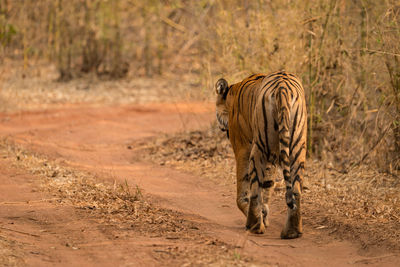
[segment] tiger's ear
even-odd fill
[[[223,95],[224,99],[225,98],[229,89],[228,84],[226,80],[222,78],[220,78],[217,82],[215,86],[216,90],[216,93],[219,95]]]

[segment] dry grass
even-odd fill
[[[128,103],[195,98],[213,98],[213,84],[222,75],[232,82],[239,81],[252,72],[267,72],[283,69],[294,72],[302,79],[306,92],[309,115],[308,155],[321,161],[309,161],[308,174],[311,190],[306,198],[322,200],[311,203],[316,219],[310,221],[328,225],[338,233],[342,233],[340,225],[347,225],[360,237],[371,233],[376,243],[384,239],[384,243],[399,242],[398,210],[400,153],[400,6],[396,0],[376,1],[317,0],[303,1],[270,0],[200,1],[173,0],[165,1],[42,0],[12,1],[0,0],[0,60],[3,67],[0,71],[0,111],[7,111],[46,107],[54,104],[87,102],[102,103]],[[234,180],[233,158],[222,136],[215,139],[215,133],[207,132],[160,139],[150,152],[159,163],[194,169],[200,174],[216,178],[227,177],[229,182]],[[124,76],[128,79],[117,82],[105,80]],[[65,80],[76,78],[68,83],[55,83],[56,79]]]
[[[400,225],[399,221],[400,215],[400,209],[398,204],[400,200],[400,189],[398,179],[390,175],[381,173],[366,165],[356,167],[344,173],[330,166],[318,161],[313,161],[308,167],[305,178],[309,180],[309,191],[305,195],[305,200],[308,211],[306,213],[309,223],[317,227],[325,226],[329,228],[329,232],[341,237],[347,238],[351,240],[355,239],[361,242],[364,247],[377,246],[400,249]]]
[[[14,59],[20,65],[19,76],[30,77],[29,68],[37,68],[37,62],[50,62],[56,72],[54,79],[66,80],[73,78],[81,79],[89,73],[102,79],[125,77],[131,78],[161,76],[191,83],[195,91],[203,91],[207,97],[212,97],[214,83],[222,75],[231,82],[235,82],[254,72],[268,72],[284,69],[296,73],[303,81],[307,96],[309,128],[308,151],[310,155],[332,162],[337,167],[347,167],[363,163],[372,164],[389,173],[393,173],[400,169],[400,22],[399,3],[395,0],[378,1],[314,0],[305,1],[271,0],[250,1],[246,0],[222,1],[209,0],[201,1],[172,0],[166,1],[42,0],[11,1],[0,0],[0,61],[9,68],[13,68],[6,59]],[[176,84],[170,84],[171,95],[184,97],[188,91],[174,90]],[[71,89],[71,102],[83,97],[81,92]],[[32,98],[40,98],[51,93],[37,91]],[[52,86],[56,95],[63,86]],[[128,98],[140,98],[140,96],[128,94]],[[129,89],[130,82],[121,84]],[[84,84],[80,89],[93,88]],[[121,95],[120,89],[116,89],[116,95]]]
[[[192,99],[201,100],[208,98],[203,91],[195,89],[195,85],[191,81],[185,82],[174,79],[167,79],[159,77],[150,79],[145,77],[129,80],[128,79],[115,81],[106,80],[102,80],[95,76],[90,75],[64,83],[56,82],[57,72],[55,68],[46,64],[28,67],[24,72],[30,75],[25,78],[20,77],[24,69],[13,61],[7,61],[7,65],[12,65],[12,68],[0,67],[0,112],[16,112],[26,110],[51,108],[60,106],[62,104],[90,103],[96,105],[139,104],[137,103],[160,102],[171,102],[178,101],[183,99],[188,100]]]
[[[235,168],[234,158],[229,142],[227,142],[225,134],[220,134],[220,130],[216,127],[212,127],[204,131],[195,131],[187,133],[179,133],[173,136],[166,135],[162,137],[152,140],[148,146],[145,156],[156,161],[158,164],[172,166],[178,169],[182,169],[186,171],[193,172],[198,176],[211,178],[217,182],[226,183],[231,183],[236,179],[234,174]]]
[[[51,202],[57,205],[70,205],[88,212],[101,225],[113,226],[117,229],[129,229],[137,235],[151,237],[157,236],[166,238],[177,242],[175,247],[167,247],[158,260],[165,262],[173,262],[186,266],[219,266],[223,265],[238,266],[246,266],[251,259],[247,257],[239,257],[234,246],[225,243],[204,233],[203,227],[200,223],[192,221],[189,216],[176,211],[158,207],[150,202],[149,197],[142,195],[140,188],[131,186],[126,183],[122,184],[102,182],[100,177],[96,177],[87,172],[79,171],[63,165],[59,162],[51,161],[43,157],[31,153],[3,139],[0,143],[0,155],[11,160],[16,167],[28,171],[42,179],[42,189],[55,197]],[[0,245],[3,241],[6,245],[0,252],[0,263],[17,264],[19,259],[15,256],[15,251],[9,254],[15,244],[0,238]]]
[[[326,229],[329,233],[341,238],[346,238],[359,241],[365,247],[381,246],[388,248],[400,249],[400,210],[399,206],[400,196],[400,188],[398,179],[392,175],[381,173],[367,165],[362,165],[345,171],[336,169],[332,164],[319,161],[308,160],[306,168],[305,181],[308,188],[304,195],[304,208],[305,224],[320,229]],[[166,164],[201,176],[210,178],[221,183],[235,184],[235,163],[232,150],[225,134],[220,132],[216,126],[202,132],[198,131],[163,137],[151,141],[147,149],[150,159],[162,165]],[[283,199],[284,187],[277,187],[275,199]],[[281,180],[281,174],[276,179]]]

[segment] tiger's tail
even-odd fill
[[[289,161],[290,153],[289,145],[290,141],[290,127],[291,99],[291,94],[289,88],[283,85],[281,85],[277,90],[275,95],[275,99],[277,107],[278,122],[279,128],[279,145],[280,153],[279,158],[280,164],[282,169],[286,187],[286,200],[287,206],[291,209],[296,209],[295,199],[293,193],[292,186],[292,182],[290,172],[290,159]]]

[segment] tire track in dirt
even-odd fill
[[[278,213],[284,206],[272,207],[271,225],[265,235],[259,236],[247,235],[243,229],[244,219],[236,208],[233,185],[229,186],[217,185],[211,181],[175,170],[134,159],[141,157],[140,153],[141,140],[156,135],[206,127],[214,120],[213,106],[199,103],[179,103],[177,104],[149,104],[133,107],[126,106],[108,107],[98,107],[74,105],[52,110],[0,115],[0,134],[22,145],[27,149],[64,163],[78,169],[87,170],[102,177],[137,185],[150,195],[157,205],[202,217],[201,222],[206,224],[208,234],[215,236],[232,245],[240,247],[239,251],[245,255],[253,255],[258,261],[268,264],[303,266],[337,265],[341,266],[370,264],[380,266],[392,266],[400,263],[399,256],[383,257],[365,253],[356,245],[346,241],[334,240],[323,232],[317,232],[305,227],[304,238],[289,241],[279,239],[280,230],[284,220],[284,214]],[[54,216],[50,211],[42,217]],[[77,214],[75,220],[79,221],[81,215]],[[121,258],[126,251],[119,251]],[[131,147],[132,142],[139,147]]]

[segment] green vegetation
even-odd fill
[[[296,73],[302,80],[307,94],[309,117],[309,155],[321,158],[327,162],[337,163],[344,170],[362,164],[368,163],[390,173],[396,173],[400,167],[400,3],[394,0],[375,1],[371,0],[310,0],[302,1],[280,0],[203,0],[199,1],[177,0],[148,1],[134,0],[30,0],[22,1],[0,0],[0,28],[1,60],[8,58],[19,60],[26,66],[42,59],[56,65],[62,82],[92,72],[103,78],[117,78],[141,76],[155,76],[178,77],[192,80],[194,84],[210,91],[218,77],[223,75],[231,82],[237,81],[254,72],[267,72],[283,69]]]

